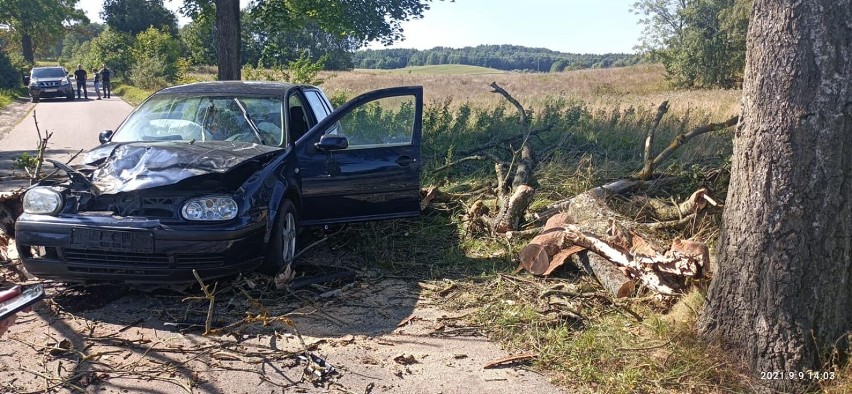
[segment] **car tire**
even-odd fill
[[[31,102],[34,103],[38,103],[40,101],[39,97],[34,96],[32,97],[31,98]]]
[[[297,242],[300,229],[299,225],[298,214],[293,203],[289,200],[284,200],[277,214],[268,245],[267,255],[264,261],[258,269],[258,272],[269,275],[276,275],[283,269],[292,263],[297,252],[299,243]]]
[[[75,97],[72,93],[71,95],[67,95],[66,98],[69,101],[73,101]]]

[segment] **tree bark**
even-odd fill
[[[241,80],[241,54],[240,17],[239,0],[215,0],[216,10],[217,50],[218,72],[218,80],[222,81],[229,80]]]
[[[32,38],[30,34],[26,33],[22,33],[21,36],[22,55],[25,60],[30,64],[34,63],[34,52]]]
[[[731,177],[720,239],[720,270],[710,288],[709,301],[698,325],[705,338],[721,342],[750,367],[753,377],[760,378],[761,372],[785,372],[825,371],[828,351],[836,345],[841,353],[849,349],[848,334],[852,328],[852,174],[852,33],[848,23],[852,18],[852,0],[818,0],[803,2],[790,0],[755,0],[750,23],[741,126],[735,134]],[[775,390],[799,392],[816,383],[807,379],[772,379],[759,381]]]

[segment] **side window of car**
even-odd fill
[[[314,115],[315,115],[317,122],[321,121],[330,114],[330,109],[326,105],[319,92],[315,90],[306,90],[305,93],[307,100],[310,105]]]
[[[289,128],[292,143],[296,141],[310,129],[310,124],[306,115],[304,105],[301,99],[295,93],[290,95],[288,102],[288,108],[290,121]]]
[[[360,149],[387,146],[398,146],[411,144],[413,135],[415,118],[415,96],[397,96],[378,99],[358,107],[343,117],[335,127],[343,135],[347,137],[349,144],[349,149]]]

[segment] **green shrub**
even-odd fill
[[[297,60],[289,62],[288,68],[290,77],[289,81],[293,83],[316,85],[322,84],[325,80],[318,78],[319,72],[323,70],[325,63],[328,59],[328,55],[324,55],[315,62],[311,60],[310,56],[307,51],[304,51]]]
[[[0,52],[0,89],[20,88],[22,84],[22,77],[21,70],[16,67],[6,54],[5,52]]]
[[[134,65],[131,69],[131,81],[143,81],[146,76],[138,73],[143,72],[148,73],[152,81],[147,83],[136,85],[142,87],[156,87],[163,79],[167,85],[176,81],[178,74],[178,62],[181,57],[180,43],[165,29],[161,30],[151,27],[136,36],[131,52]],[[154,58],[158,62],[153,62]]]
[[[163,66],[164,61],[162,56],[158,55],[141,58],[137,60],[131,69],[129,75],[129,80],[131,84],[137,87],[148,90],[158,90],[170,85],[173,80],[168,74],[168,69]]]

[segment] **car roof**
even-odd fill
[[[33,70],[50,69],[60,69],[64,70],[64,67],[60,66],[41,66],[39,67],[33,67],[32,71]]]
[[[296,86],[309,87],[313,87],[308,85],[301,85],[281,82],[259,81],[216,81],[212,82],[203,82],[176,86],[163,89],[156,93],[183,94],[202,94],[206,93],[219,94],[240,94],[263,95],[282,95],[289,89]]]

